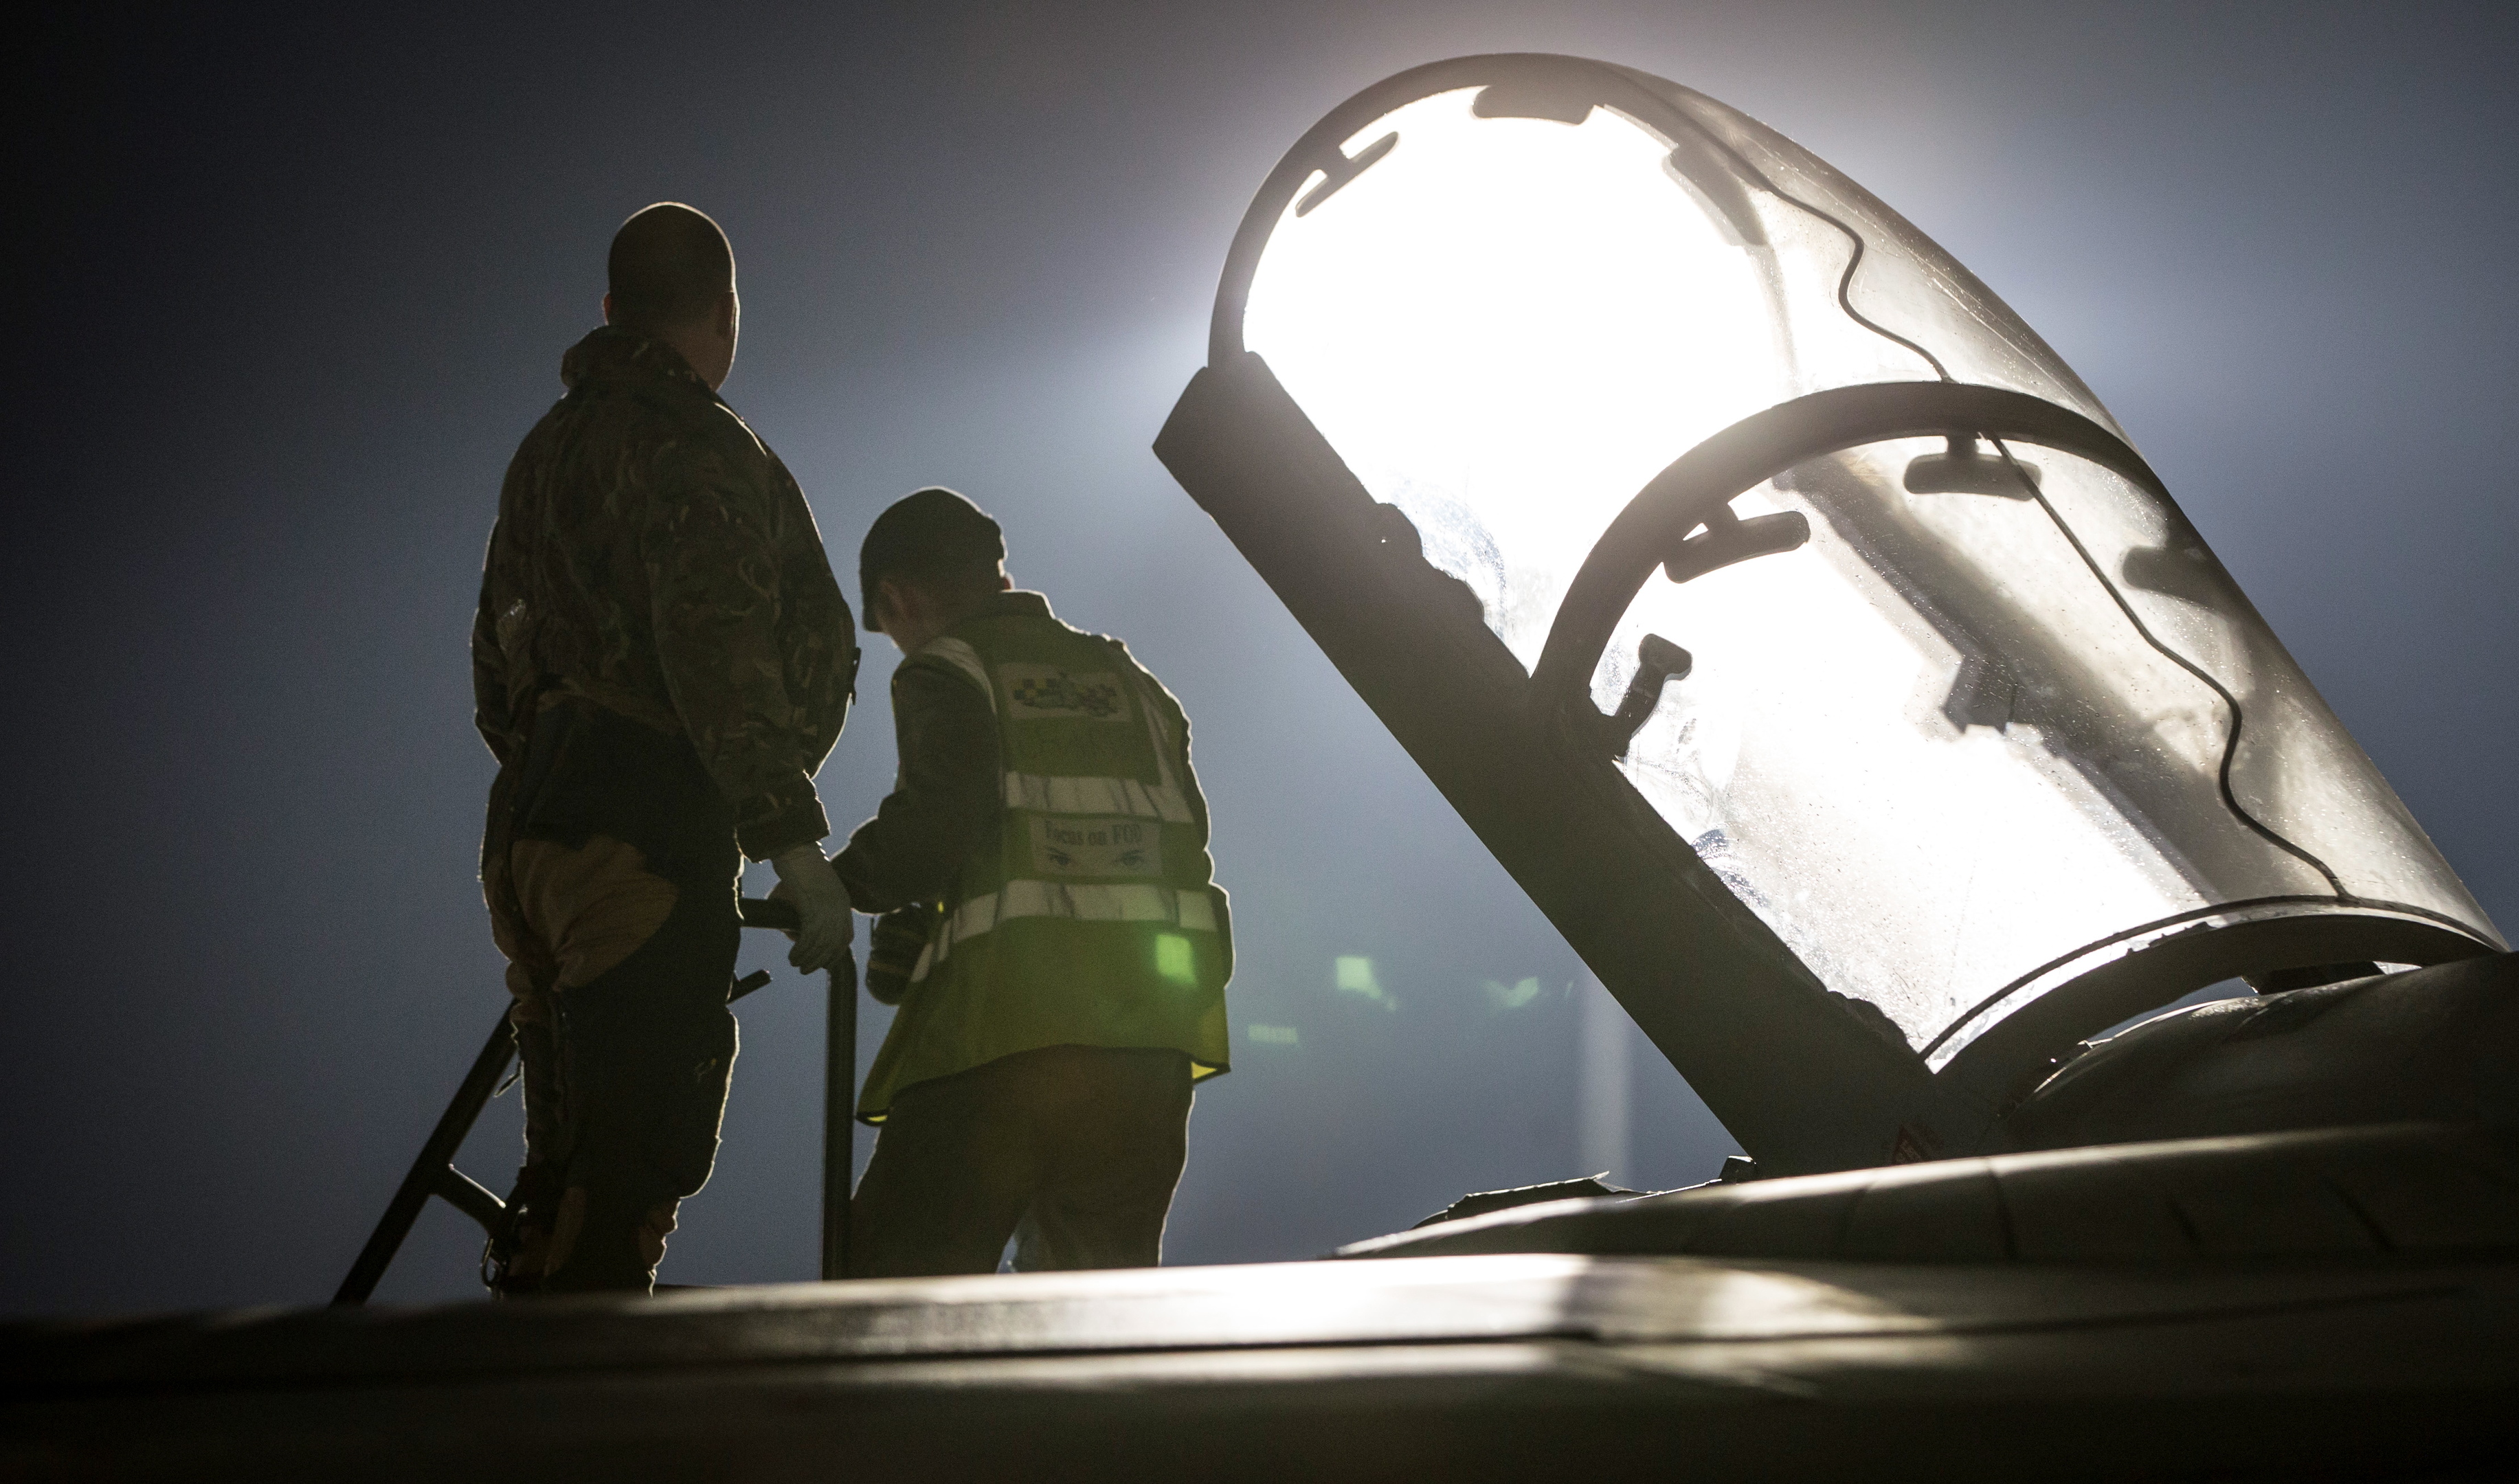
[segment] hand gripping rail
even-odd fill
[[[501,1198],[454,1166],[454,1158],[516,1054],[512,1029],[504,1007],[492,1031],[331,1300],[334,1305],[364,1304],[394,1258],[431,1195],[438,1197],[494,1234],[505,1217],[508,1205]],[[853,954],[845,953],[827,974],[828,1013],[820,1275],[827,1281],[845,1273],[854,1126],[857,972]],[[793,931],[799,920],[794,906],[782,901],[744,897],[738,905],[743,927]],[[764,969],[731,983],[729,1003],[765,986],[773,976]]]

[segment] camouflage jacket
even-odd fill
[[[567,393],[524,439],[505,477],[471,640],[477,728],[504,767],[519,763],[540,703],[552,694],[576,697],[687,740],[733,814],[737,844],[754,860],[825,836],[829,827],[811,779],[838,736],[851,697],[858,655],[854,626],[802,492],[781,462],[669,345],[609,326],[573,345],[560,365]]]

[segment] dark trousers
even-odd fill
[[[698,1191],[711,1173],[736,1043],[736,1026],[726,1001],[739,935],[732,891],[678,885],[649,873],[636,849],[598,837],[581,848],[519,841],[493,882],[494,927],[508,955],[527,1107],[527,1164],[518,1181],[512,1230],[501,1244],[502,1292],[644,1289],[649,1286],[682,1199]]]
[[[734,891],[740,867],[730,814],[688,742],[580,700],[552,696],[538,708],[526,753],[493,785],[481,872],[495,938],[507,956],[525,1088],[528,1149],[506,1230],[492,1241],[488,1266],[504,1293],[648,1288],[682,1200],[704,1185],[713,1165],[737,1032],[726,1004],[740,933]]]
[[[1017,1240],[1016,1267],[1028,1271],[1153,1266],[1159,1263],[1165,1219],[1184,1162],[1191,1093],[1189,1059],[1180,1051],[1056,1046],[1008,1056],[968,1071],[912,1085],[899,1094],[853,1199],[851,1277],[903,1277],[995,1272],[1009,1237]]]

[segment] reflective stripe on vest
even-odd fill
[[[1196,822],[1171,757],[1179,743],[1166,734],[1160,719],[1160,707],[1149,689],[1150,677],[1135,674],[1128,677],[1144,720],[1159,780],[1151,785],[1127,778],[1049,776],[1013,771],[1004,773],[1004,802],[1007,807],[1045,813],[1097,815],[1129,814],[1180,825]],[[976,676],[995,706],[994,691],[986,678],[987,671],[969,644],[947,638],[931,646],[931,651]]]
[[[1194,817],[1177,782],[1166,781],[1151,786],[1132,779],[1100,777],[1063,777],[1008,772],[1004,776],[1004,802],[1007,807],[1046,813],[1092,815],[1127,814],[1180,824],[1194,823]]]
[[[912,983],[922,982],[934,966],[950,956],[952,945],[984,934],[1002,922],[1020,918],[1061,918],[1080,921],[1163,923],[1187,931],[1215,932],[1216,922],[1213,897],[1207,889],[1181,890],[1144,884],[1086,884],[1016,879],[994,893],[965,901],[943,923],[909,975]]]

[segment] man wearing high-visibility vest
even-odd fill
[[[1023,1270],[1153,1266],[1183,1161],[1192,1084],[1229,1069],[1223,991],[1232,965],[1225,895],[1213,885],[1207,809],[1190,765],[1187,721],[1175,699],[1115,640],[1062,624],[1039,593],[1012,590],[999,525],[955,492],[927,488],[893,504],[871,526],[860,555],[866,628],[887,634],[905,655],[890,687],[901,758],[896,789],[832,862],[858,909],[920,925],[896,985],[900,1008],[859,1100],[859,1115],[881,1131],[852,1206],[852,1276],[994,1273],[1011,1237]]]

